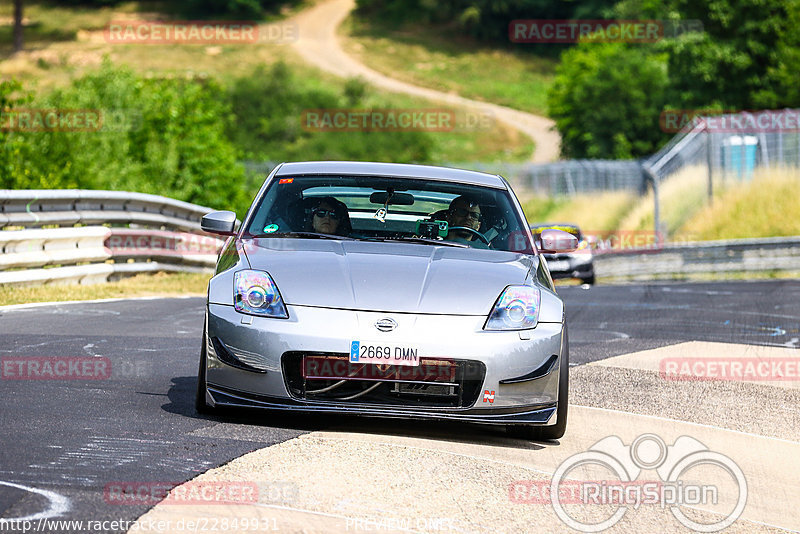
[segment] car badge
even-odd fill
[[[392,331],[397,328],[398,325],[396,321],[390,318],[385,318],[378,320],[375,324],[375,326],[379,331],[386,332]]]

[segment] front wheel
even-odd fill
[[[560,439],[565,434],[567,423],[568,408],[569,370],[569,359],[568,336],[566,326],[564,327],[564,345],[562,351],[559,373],[559,386],[557,408],[557,424],[550,426],[528,425],[516,425],[507,427],[507,431],[512,436],[535,441],[544,440],[553,440]]]
[[[207,386],[206,373],[206,333],[204,328],[203,337],[198,374],[195,402],[195,407],[198,414],[210,414],[215,413],[216,409],[206,403],[206,390]]]

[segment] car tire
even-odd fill
[[[592,285],[594,285],[596,281],[595,276],[596,275],[590,275],[592,276],[582,279],[582,283]]]
[[[566,325],[564,331],[565,340],[560,363],[559,374],[559,387],[557,409],[557,424],[548,426],[534,425],[515,425],[507,427],[507,431],[511,436],[535,441],[552,440],[560,439],[565,434],[567,423],[568,408],[569,374],[569,356],[568,335]]]
[[[213,407],[208,405],[206,401],[206,390],[207,386],[206,373],[206,333],[204,328],[198,373],[195,403],[195,408],[197,413],[206,415],[215,413],[216,409]]]

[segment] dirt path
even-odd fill
[[[299,25],[299,38],[294,44],[295,50],[308,62],[328,72],[345,77],[354,77],[359,76],[369,83],[385,90],[403,93],[455,106],[470,108],[490,115],[531,137],[537,145],[530,161],[537,162],[555,161],[559,157],[560,137],[553,128],[554,124],[552,120],[536,115],[493,104],[471,100],[460,96],[417,86],[390,78],[367,67],[346,54],[340,45],[336,32],[337,28],[355,6],[355,0],[330,0],[322,2],[309,10],[301,12],[293,20]]]

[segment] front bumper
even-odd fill
[[[524,331],[494,332],[482,331],[486,317],[385,313],[296,306],[288,306],[289,319],[262,318],[241,314],[228,305],[209,304],[207,311],[206,361],[207,401],[212,406],[262,408],[300,412],[317,412],[351,414],[362,416],[445,419],[487,424],[554,424],[557,405],[560,362],[562,353],[563,324],[559,323],[540,323],[535,329]],[[429,406],[416,395],[413,401],[399,394],[396,403],[377,403],[365,401],[363,397],[350,400],[310,399],[299,394],[296,379],[293,383],[286,366],[290,356],[298,354],[329,355],[347,354],[352,340],[378,340],[416,346],[424,357],[479,365],[482,373],[469,376],[478,389],[476,395],[461,395],[461,404]],[[392,318],[398,325],[393,332],[380,332],[374,326],[378,319]]]

